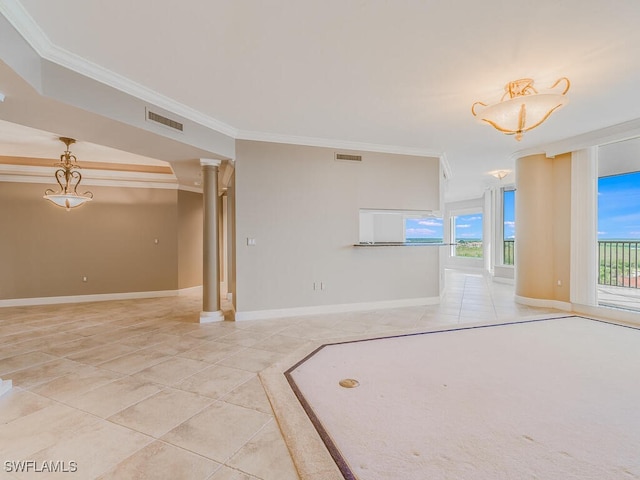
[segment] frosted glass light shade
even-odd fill
[[[45,195],[42,197],[52,202],[58,206],[66,208],[68,212],[72,208],[80,206],[86,202],[92,200],[92,198],[87,196],[81,196],[77,194],[70,193],[66,194],[51,194]]]
[[[518,141],[522,138],[522,134],[540,125],[556,110],[567,104],[568,100],[565,95],[569,88],[569,80],[563,77],[552,86],[549,92],[539,93],[533,86],[533,79],[522,79],[511,82],[505,86],[506,93],[499,102],[492,105],[487,105],[481,102],[476,102],[472,107],[472,114],[481,121],[489,124],[498,130],[506,134],[513,134]],[[551,92],[562,81],[566,81],[566,86],[562,93]]]

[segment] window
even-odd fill
[[[414,218],[405,218],[405,238],[406,243],[443,243],[443,218],[427,217]]]
[[[515,190],[505,190],[503,192],[503,210],[502,214],[503,220],[503,255],[502,259],[504,265],[514,265],[515,228]]]
[[[452,217],[452,242],[454,245],[452,249],[452,255],[459,257],[483,258],[483,217],[482,213],[472,213],[474,214],[461,215]]]
[[[443,219],[435,217],[431,211],[425,210],[359,209],[359,242],[364,244],[387,243],[443,243]]]
[[[627,173],[602,177],[598,178],[598,253],[599,273],[598,284],[607,286],[640,288],[640,172]],[[598,291],[601,296],[603,292]]]

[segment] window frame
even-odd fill
[[[504,229],[505,221],[505,193],[509,192],[513,192],[514,198],[513,197],[514,209],[514,226],[516,221],[515,212],[516,194],[516,190],[515,186],[506,186],[501,188],[499,216],[499,231],[500,245],[501,245],[499,257],[501,266],[511,267],[515,267],[515,231],[514,234],[514,242],[513,263],[509,264],[505,262],[505,227]]]

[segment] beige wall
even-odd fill
[[[554,203],[553,227],[554,239],[554,278],[556,282],[554,286],[554,299],[565,302],[570,301],[571,220],[571,154],[563,154],[555,157],[553,165],[554,189],[553,195]],[[559,280],[562,285],[557,285]]]
[[[160,189],[90,187],[96,199],[86,205],[68,212],[43,199],[43,191],[52,185],[0,182],[0,299],[10,299],[171,290],[178,289],[177,190]],[[82,276],[87,276],[88,282],[82,282]]]
[[[359,208],[439,210],[439,159],[423,157],[364,152],[362,163],[334,161],[334,149],[247,141],[238,141],[236,148],[236,254],[237,308],[238,312],[432,297],[439,296],[439,247],[353,247],[359,237]],[[255,238],[256,246],[247,246],[247,238]]]
[[[516,246],[515,250],[516,280],[516,295],[534,299],[569,301],[570,271],[571,181],[571,155],[567,154],[549,158],[542,154],[519,158],[516,163],[516,186],[517,190],[516,213]]]
[[[179,189],[177,194],[178,208],[178,288],[182,289],[202,285],[203,237],[203,216],[202,194],[180,190]]]

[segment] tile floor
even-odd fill
[[[440,305],[254,321],[199,325],[200,297],[189,296],[65,305],[0,308],[0,378],[13,380],[14,389],[0,398],[0,478],[148,479],[273,480],[298,479],[296,471],[257,373],[303,346],[320,341],[330,342],[357,335],[381,335],[475,322],[507,321],[554,311],[515,304],[512,285],[493,283],[480,275],[455,271],[446,271],[446,292]],[[77,469],[76,473],[34,473],[14,472],[20,460],[31,460],[40,471],[51,465]]]
[[[637,312],[640,312],[640,288],[598,285],[597,293],[598,303],[599,305]]]

